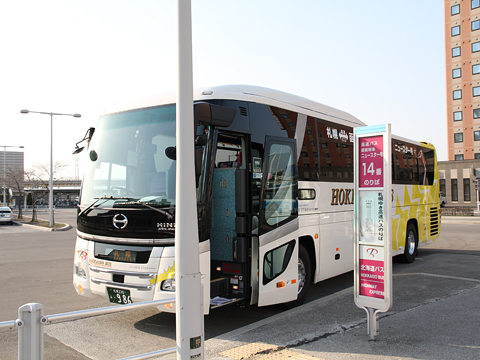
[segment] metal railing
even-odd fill
[[[175,303],[175,297],[163,300],[157,300],[138,303],[114,306],[49,315],[43,316],[43,305],[38,303],[29,303],[20,307],[18,311],[18,320],[0,322],[0,329],[18,327],[18,360],[43,360],[44,340],[44,326],[50,324],[55,321],[60,321],[92,317],[93,316],[102,315],[149,307]],[[133,360],[148,359],[169,354],[176,352],[177,348],[171,348],[133,356],[118,360]]]

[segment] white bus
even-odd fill
[[[195,90],[194,98],[195,127],[184,131],[195,131],[195,163],[200,261],[206,315],[213,308],[237,302],[261,306],[283,303],[290,307],[304,303],[310,284],[353,270],[353,161],[353,128],[365,124],[347,113],[297,96],[254,86],[222,86]],[[77,292],[82,296],[108,298],[116,304],[171,298],[175,289],[175,191],[175,158],[176,125],[175,93],[120,106],[100,117],[94,136],[89,135],[88,167],[84,175],[78,213],[73,283]],[[395,201],[391,204],[401,210],[394,215],[395,254],[403,255],[407,261],[414,261],[418,245],[433,240],[439,235],[438,200],[438,174],[434,149],[431,145],[405,141],[395,138],[394,167]],[[159,310],[174,312],[176,307],[167,304]],[[422,149],[428,150],[428,164]]]

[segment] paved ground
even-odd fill
[[[480,359],[480,337],[478,327],[480,323],[480,237],[477,238],[476,228],[480,229],[475,218],[451,218],[443,217],[443,224],[457,224],[449,227],[449,232],[442,230],[442,237],[430,246],[421,249],[419,258],[412,264],[395,264],[393,277],[394,300],[393,307],[386,313],[379,315],[379,335],[376,341],[370,341],[368,337],[365,311],[355,306],[353,299],[353,288],[342,290],[334,294],[230,332],[222,334],[205,342],[205,359],[219,360],[238,359],[322,359],[326,360],[345,359]],[[136,354],[155,349],[156,336],[148,333],[129,335],[113,321],[113,314],[101,317],[49,325],[45,328],[46,336],[45,359],[77,358],[82,359],[118,359],[134,346]],[[471,230],[473,241],[467,241],[455,234],[467,227]],[[125,321],[136,321],[134,312]],[[177,355],[171,354],[162,359],[174,359]],[[118,341],[119,337],[130,341]],[[117,341],[106,340],[113,338]]]

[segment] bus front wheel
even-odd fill
[[[409,223],[407,227],[406,237],[405,244],[405,248],[403,256],[403,260],[407,263],[411,263],[415,261],[416,255],[417,250],[418,242],[417,232],[415,226],[411,223]]]
[[[297,299],[290,302],[284,304],[289,309],[303,304],[307,296],[308,291],[311,283],[311,267],[310,258],[308,253],[304,246],[300,245],[299,247],[298,262],[298,273],[297,280],[298,288]]]

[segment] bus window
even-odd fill
[[[293,145],[281,143],[276,143],[272,141],[268,149],[267,168],[264,201],[265,220],[268,225],[272,226],[276,226],[289,218],[296,209],[296,180],[294,154]]]

